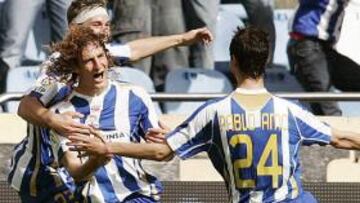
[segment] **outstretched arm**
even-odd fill
[[[332,135],[330,144],[336,148],[345,149],[351,149],[360,150],[360,133],[351,132],[347,131],[344,131],[332,128]]]
[[[210,31],[206,28],[200,28],[198,29],[191,30],[182,34],[171,35],[169,36],[150,37],[148,38],[135,40],[126,44],[130,46],[131,54],[130,61],[136,61],[149,56],[173,47],[190,45],[197,42],[203,42],[205,45],[213,41],[213,36]]]
[[[140,159],[145,159],[161,161],[168,160],[174,153],[166,142],[162,143],[124,143],[118,142],[106,143],[97,141],[97,137],[101,137],[98,131],[92,131],[92,133],[95,137],[85,136],[87,135],[82,135],[70,136],[71,143],[67,144],[72,147],[70,150],[77,151],[84,151],[87,155],[106,156],[113,155],[113,154],[135,158]]]
[[[62,135],[67,136],[73,133],[89,133],[89,128],[85,125],[75,122],[73,119],[82,117],[82,114],[75,112],[69,112],[62,114],[57,114],[44,107],[38,100],[37,98],[28,95],[21,99],[18,110],[18,115],[27,121],[31,123],[42,127],[49,128],[53,129]]]

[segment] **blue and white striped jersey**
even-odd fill
[[[290,31],[300,33],[306,36],[315,37],[319,39],[333,41],[337,39],[339,35],[343,18],[344,12],[344,8],[348,4],[349,0],[299,0],[299,5],[295,13],[293,21],[291,22],[291,26]]]
[[[78,121],[80,122],[98,127],[102,134],[104,139],[110,142],[140,142],[148,128],[153,127],[158,127],[158,119],[149,95],[141,88],[129,84],[114,82],[110,82],[107,89],[102,94],[93,97],[86,96],[73,91],[67,99],[50,108],[55,111],[61,113],[68,111],[75,111],[81,113],[86,116]],[[161,183],[154,177],[145,172],[141,165],[140,160],[118,156],[114,156],[110,162],[96,171],[94,175],[85,185],[82,194],[91,202],[122,202],[131,195],[142,195],[150,197],[155,200],[159,200],[159,196],[162,191]],[[55,133],[51,133],[51,142],[54,155],[57,162],[61,159],[64,154],[69,148],[66,146],[67,138],[60,136]]]
[[[64,168],[59,168],[54,162],[54,156],[51,150],[51,145],[49,137],[49,130],[28,123],[27,128],[27,135],[20,143],[15,146],[12,156],[10,170],[8,177],[8,181],[11,187],[20,192],[21,195],[25,197],[30,197],[34,199],[34,202],[41,202],[50,196],[54,196],[60,192],[68,191],[73,192],[75,188],[74,182],[67,172]],[[65,86],[60,89],[55,97],[50,101],[45,104],[52,105],[63,99],[71,92],[71,88]]]
[[[297,198],[303,191],[300,179],[299,148],[301,144],[329,144],[331,137],[331,128],[318,120],[314,116],[297,105],[286,100],[273,96],[264,89],[260,90],[249,90],[238,88],[227,97],[216,100],[209,101],[198,109],[183,123],[167,136],[167,142],[179,157],[185,159],[203,151],[207,152],[215,168],[223,177],[228,188],[230,198],[232,203],[247,202],[277,202]]]
[[[54,156],[52,152],[49,137],[49,130],[28,123],[27,134],[26,138],[15,147],[12,156],[10,172],[8,176],[8,181],[11,187],[18,191],[23,195],[33,197],[34,202],[39,202],[51,195],[56,195],[56,192],[63,191],[68,189],[73,191],[74,184],[72,179],[65,170],[58,168],[56,164],[54,164]],[[59,53],[53,53],[46,62],[43,63],[42,71],[34,87],[30,89],[29,95],[36,97],[45,107],[49,107],[65,99],[72,91],[72,87],[73,86],[56,81],[56,76],[46,74],[47,67],[57,59],[60,55]],[[130,48],[126,45],[112,44],[106,47],[111,50],[113,55],[119,59],[119,62],[127,62],[130,56]],[[55,192],[53,194],[49,192],[51,191]]]

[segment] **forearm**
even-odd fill
[[[76,162],[77,163],[72,162],[71,164],[67,164],[66,168],[67,168],[70,174],[74,179],[76,182],[87,180],[91,177],[92,177],[94,172],[101,166],[105,163],[100,161],[99,161],[94,158],[91,158],[84,163]]]
[[[169,146],[165,143],[150,143],[152,144],[146,143],[122,143],[116,142],[118,143],[107,143],[109,153],[113,154],[117,154],[117,155],[130,157],[138,159],[146,159],[160,161],[168,160],[173,154],[173,152]]]
[[[130,61],[136,61],[149,56],[165,50],[169,48],[175,47],[180,45],[184,42],[182,35],[181,34],[177,35],[163,36],[157,37],[153,37],[142,39],[135,40],[128,43],[126,44],[129,45],[131,50],[131,54]]]
[[[342,131],[334,129],[332,130],[333,134],[333,138],[331,143],[334,147],[344,149],[349,149],[360,150],[360,134],[355,132],[343,131]]]
[[[51,122],[51,117],[53,113],[46,108],[34,97],[29,96],[25,96],[20,102],[17,114],[22,118],[27,121],[35,125],[36,125],[47,128],[51,126],[52,120]]]

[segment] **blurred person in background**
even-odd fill
[[[148,135],[159,138],[166,134],[165,141],[158,143],[130,143],[100,142],[97,137],[103,136],[101,131],[92,130],[93,136],[78,134],[69,138],[73,141],[68,146],[75,146],[70,150],[85,152],[89,155],[98,156],[120,155],[142,159],[161,160],[167,160],[176,155],[183,159],[187,159],[206,151],[214,167],[223,178],[228,191],[229,203],[266,202],[315,203],[318,202],[311,193],[304,191],[302,184],[299,149],[301,145],[310,145],[314,144],[331,145],[336,148],[360,150],[360,133],[343,131],[332,127],[320,121],[312,114],[297,104],[269,93],[264,85],[264,76],[268,61],[270,46],[267,33],[256,28],[248,27],[237,31],[230,44],[231,64],[231,71],[237,81],[237,88],[227,96],[209,101],[200,107],[187,119],[172,131],[156,129],[150,129]]]
[[[219,6],[219,0],[151,0],[113,0],[113,7],[114,17],[112,22],[113,28],[113,36],[115,40],[126,42],[141,37],[145,37],[153,35],[169,35],[183,32],[201,27],[207,27],[211,33],[215,33],[216,19]],[[158,91],[162,91],[166,75],[170,71],[179,68],[188,67],[214,69],[214,60],[212,47],[206,48],[204,44],[197,42],[188,47],[179,47],[173,48],[161,53],[157,54],[151,58],[142,61],[134,66],[142,70],[152,78]]]
[[[71,0],[5,0],[0,18],[0,90],[0,94],[4,93],[6,88],[6,81],[7,73],[10,68],[15,68],[21,64],[21,59],[24,53],[24,49],[29,33],[33,26],[37,15],[44,4],[46,5],[46,10],[49,17],[51,34],[50,38],[52,42],[60,41],[67,29],[66,12]]]
[[[221,0],[221,3],[241,3],[244,7],[247,13],[249,26],[250,25],[255,26],[269,33],[270,41],[271,45],[270,62],[269,64],[271,65],[273,60],[275,49],[275,45],[276,35],[274,21],[274,15],[273,11],[274,5],[274,0]]]
[[[299,0],[299,5],[296,10],[290,26],[290,38],[287,50],[291,70],[295,75],[305,90],[309,92],[328,92],[333,85],[340,90],[345,91],[360,91],[360,66],[349,58],[337,52],[333,47],[336,43],[340,35],[342,26],[345,9],[351,0],[339,0],[335,1],[323,0],[311,1],[303,0]],[[333,115],[337,116],[342,114],[337,102],[329,102],[310,103],[312,112],[317,115]]]

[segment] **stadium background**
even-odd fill
[[[305,187],[315,193],[320,202],[360,202],[359,183],[350,183],[360,181],[360,171],[356,174],[352,174],[347,170],[347,166],[360,168],[360,164],[357,163],[357,153],[355,153],[355,158],[349,158],[349,152],[328,147],[310,146],[312,147],[303,147],[301,151],[301,164],[304,169],[302,179],[305,183]],[[208,182],[202,182],[182,181],[180,169],[181,165],[180,160],[176,159],[168,163],[146,162],[147,167],[165,183],[165,193],[163,199],[164,202],[222,202],[226,201],[226,192],[222,182],[214,182],[210,176]],[[6,186],[6,177],[10,154],[14,143],[7,141],[0,141],[0,202],[17,202],[18,200],[15,193]],[[331,161],[345,161],[337,164],[338,168],[344,170],[339,170],[336,175],[348,182],[344,183],[333,183],[327,182],[327,170]],[[346,128],[356,128],[360,122],[358,118],[333,118],[339,127]],[[292,9],[296,3],[296,0],[275,0],[275,9]],[[0,124],[1,128],[11,125],[16,125],[17,122],[22,122],[17,118],[9,123],[8,116],[4,113],[0,113]],[[1,130],[0,137],[6,137],[10,141],[12,136],[16,137],[21,135],[8,134],[7,131]],[[200,155],[194,158],[195,161],[207,160],[205,155]],[[183,116],[174,116],[181,120]],[[350,124],[342,124],[350,121]],[[347,178],[346,175],[352,175]]]

